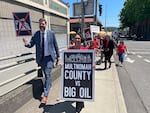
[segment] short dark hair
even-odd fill
[[[81,43],[85,42],[84,41],[84,39],[80,33],[78,33],[74,36],[78,35],[81,37]],[[75,38],[76,37],[74,37],[74,38]]]
[[[76,33],[76,35],[78,35],[82,38],[81,34],[80,33]]]
[[[122,40],[121,39],[120,43],[124,44],[124,41]]]
[[[41,18],[40,17],[39,22],[43,22],[43,20],[46,24],[47,22],[45,18]]]

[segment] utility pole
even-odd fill
[[[82,8],[81,21],[81,33],[83,40],[84,38],[84,19],[85,9],[84,2],[85,1],[81,0]]]
[[[106,7],[105,10],[105,30],[107,34],[107,27],[106,22],[107,24],[107,4],[104,6]]]
[[[95,13],[95,25],[97,25],[97,8],[98,0],[96,0]]]

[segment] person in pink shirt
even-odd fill
[[[98,49],[98,42],[96,36],[94,39],[94,49]]]
[[[94,49],[97,57],[99,54],[99,48],[98,50],[99,46],[99,43],[98,36],[95,36],[94,39],[93,43],[94,45]]]
[[[81,46],[82,40],[81,35],[80,34],[76,34],[74,38],[74,45],[67,48],[69,50],[74,49],[85,50],[89,50],[87,48],[82,45]],[[81,113],[79,112],[83,109],[81,108],[84,108],[84,102],[82,102],[76,101],[76,113]]]
[[[117,47],[117,52],[118,56],[119,64],[116,65],[123,66],[124,58],[127,51],[127,48],[125,44],[124,45],[124,41],[120,41],[119,45]]]

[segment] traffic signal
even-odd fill
[[[100,17],[102,14],[102,6],[103,5],[99,4],[99,11]]]

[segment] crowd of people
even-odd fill
[[[35,44],[36,54],[36,61],[39,67],[40,66],[45,77],[45,81],[43,86],[43,95],[41,99],[41,103],[46,104],[48,100],[48,96],[52,85],[51,76],[51,74],[55,60],[57,59],[57,63],[60,59],[60,55],[58,45],[55,37],[55,33],[53,31],[46,29],[47,23],[47,22],[44,18],[40,18],[42,19],[39,19],[39,30],[34,34],[29,42],[28,41],[26,38],[23,38],[23,41],[25,45],[25,47],[30,48],[32,48]],[[95,52],[96,56],[100,57],[100,61],[103,61],[103,56],[104,58],[104,69],[112,68],[111,67],[111,58],[113,54],[114,49],[116,48],[118,56],[119,61],[122,66],[124,60],[125,52],[127,52],[127,48],[123,41],[120,41],[119,45],[118,42],[118,41],[113,40],[110,35],[104,35],[102,36],[96,35],[93,40],[86,41],[86,43],[85,44],[85,40],[81,40],[83,39],[80,34],[76,34],[73,39],[71,44],[69,48],[68,46],[68,50],[72,49],[85,50],[91,50],[91,49],[95,50]],[[84,106],[84,102],[78,102],[77,100],[76,105],[76,113],[80,113],[80,112]],[[106,65],[109,63],[109,66]]]
[[[95,50],[95,55],[100,58],[96,63],[96,64],[100,65],[103,61],[104,63],[104,69],[112,68],[111,67],[111,58],[113,54],[113,51],[116,51],[118,58],[118,64],[117,62],[116,66],[121,66],[122,68],[123,64],[125,55],[127,53],[127,49],[126,45],[125,45],[123,40],[118,41],[119,37],[114,38],[110,35],[105,34],[103,35],[95,35],[93,39],[94,40],[90,40],[86,41],[85,46],[87,49],[91,50],[91,49]],[[108,62],[109,64],[107,67]],[[72,45],[74,44],[73,42]]]

